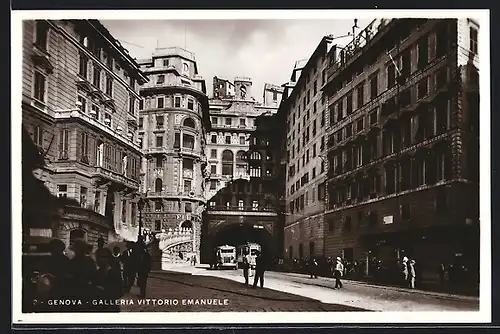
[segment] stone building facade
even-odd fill
[[[151,59],[139,61],[141,68],[149,80],[140,90],[141,99],[139,125],[139,137],[145,157],[142,162],[142,192],[146,194],[147,202],[144,211],[144,228],[157,232],[186,228],[192,229],[194,236],[190,251],[199,250],[201,223],[201,215],[205,207],[205,182],[206,172],[205,141],[206,131],[210,127],[208,115],[208,102],[205,81],[199,74],[194,53],[177,47],[155,49]]]
[[[327,85],[324,92],[328,95],[330,125],[328,129],[328,172],[325,226],[325,255],[342,257],[349,261],[371,261],[375,259],[389,265],[395,264],[404,255],[416,259],[421,274],[436,278],[439,263],[467,266],[468,272],[477,278],[479,259],[479,205],[478,170],[479,120],[478,23],[469,19],[395,19],[375,21],[360,34],[368,42],[364,47],[358,39],[345,48],[331,51]]]
[[[326,83],[326,72],[329,65],[327,56],[332,44],[332,36],[325,36],[320,42],[309,60],[297,62],[291,77],[290,82],[284,85],[283,99],[280,105],[278,113],[286,124],[286,131],[283,135],[285,142],[283,146],[286,153],[283,157],[286,164],[285,199],[286,203],[286,216],[284,230],[284,259],[289,260],[324,256],[323,238],[324,234],[324,185],[327,167],[326,160],[326,130],[328,126],[327,109],[327,101],[321,90],[322,86]]]
[[[23,22],[22,116],[24,126],[45,161],[44,167],[35,170],[34,175],[41,180],[53,195],[74,200],[75,205],[64,207],[57,221],[42,226],[33,221],[23,221],[24,234],[58,237],[68,245],[73,238],[81,237],[94,244],[99,236],[107,240],[119,238],[122,229],[134,224],[136,203],[135,194],[139,190],[140,148],[137,144],[137,121],[138,85],[146,81],[136,63],[98,20],[64,20],[58,21],[28,20]],[[24,203],[28,210],[30,203]]]

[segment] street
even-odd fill
[[[343,280],[344,288],[337,290],[333,290],[335,279],[327,278],[310,279],[307,275],[272,272],[265,272],[265,290],[255,289],[248,289],[241,284],[240,287],[247,291],[258,293],[265,291],[270,294],[286,291],[289,297],[291,293],[294,298],[310,298],[320,302],[324,305],[336,305],[336,307],[354,307],[374,311],[479,311],[479,298],[413,290],[403,288],[379,286],[353,281]],[[194,282],[198,280],[203,281],[204,289],[214,289],[220,284],[218,279],[226,279],[225,286],[234,288],[231,282],[244,282],[241,270],[210,270],[205,267],[186,266],[173,267],[170,272],[175,272],[189,274],[180,276],[177,280],[182,281],[186,284]],[[151,274],[150,286],[160,288],[162,283],[158,277],[167,274],[155,272]],[[269,305],[269,309],[284,307],[285,303],[276,301],[278,306],[271,306],[267,300],[263,305]],[[235,311],[241,310],[240,305],[233,303],[228,308]],[[256,299],[251,299],[247,305],[243,304],[243,310],[253,303]],[[253,283],[253,276],[249,279]],[[217,292],[218,299],[221,294]]]
[[[225,312],[229,311],[238,312],[303,312],[310,311],[314,312],[337,311],[365,311],[365,310],[346,305],[326,304],[310,298],[274,290],[247,287],[241,283],[212,276],[198,275],[193,275],[189,273],[153,272],[148,280],[148,287],[145,299],[138,299],[139,290],[135,285],[131,292],[122,298],[126,303],[120,307],[122,312]],[[133,304],[129,302],[133,299]]]

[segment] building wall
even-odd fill
[[[53,195],[73,199],[82,206],[82,210],[96,210],[94,221],[87,224],[87,235],[101,233],[107,239],[109,234],[97,226],[103,224],[113,232],[118,231],[124,218],[127,225],[134,221],[131,205],[135,201],[129,196],[125,197],[115,192],[109,195],[115,197],[115,214],[110,223],[104,218],[104,209],[97,210],[93,207],[97,180],[103,177],[126,189],[129,194],[138,189],[139,163],[140,152],[135,140],[136,133],[133,125],[137,122],[135,110],[130,108],[130,98],[137,97],[136,80],[144,80],[132,60],[123,58],[120,54],[125,52],[119,47],[103,40],[97,29],[106,30],[97,22],[91,23],[86,20],[70,21],[23,21],[23,124],[45,157],[46,167],[33,173],[42,180]],[[128,167],[123,170],[119,163],[115,166],[106,166],[99,172],[96,157],[96,145],[98,139],[120,153],[117,162],[123,158],[122,153],[127,155]],[[65,239],[65,227],[73,218],[63,217],[54,236]],[[44,95],[37,95],[35,87],[35,73],[41,74],[44,79]],[[37,40],[35,33],[38,27],[40,31],[47,31],[46,45]],[[93,86],[93,67],[100,68],[101,79],[97,86]],[[106,94],[105,76],[113,77],[112,89]],[[80,59],[87,59],[87,71],[80,74]],[[89,49],[88,40],[99,43],[99,51]],[[108,110],[110,122],[105,122],[104,111],[114,103],[114,111]],[[126,199],[125,207],[130,208],[122,215],[121,209],[122,199]],[[100,112],[91,115],[91,105],[98,107]],[[101,200],[105,200],[106,193],[101,193]],[[82,187],[87,189],[87,194],[81,192]],[[104,163],[110,154],[104,154]],[[112,67],[107,66],[112,58]],[[82,142],[84,134],[87,142]],[[84,221],[86,214],[82,213]],[[106,104],[106,100],[113,103]]]
[[[330,122],[328,149],[329,170],[328,174],[327,209],[325,219],[325,255],[330,256],[349,256],[349,260],[363,260],[368,253],[384,261],[397,261],[404,251],[420,260],[420,270],[433,271],[440,262],[453,263],[455,254],[459,253],[471,263],[477,262],[478,246],[478,187],[477,168],[478,128],[475,122],[477,111],[473,97],[478,96],[478,86],[473,84],[474,70],[470,65],[457,64],[462,49],[456,47],[460,24],[455,20],[419,20],[394,20],[378,35],[387,40],[379,42],[388,49],[374,47],[364,52],[363,58],[373,60],[367,63],[356,58],[339,63],[330,70],[328,92],[329,96]],[[399,85],[390,74],[390,68],[396,64],[406,79]],[[359,85],[364,85],[362,103],[358,103]],[[464,230],[470,234],[470,243],[464,241]],[[376,74],[377,78],[376,93],[372,80]],[[391,102],[397,95],[401,99],[395,104]],[[420,56],[428,61],[419,65]],[[409,55],[407,63],[400,55]],[[387,51],[392,55],[395,63],[389,58]],[[391,44],[396,38],[400,43]],[[426,39],[427,49],[422,48]]]
[[[299,257],[299,247],[303,248],[302,257],[317,256],[323,256],[323,242],[324,183],[326,175],[326,129],[328,125],[327,112],[327,99],[323,95],[321,88],[326,82],[326,69],[328,65],[327,51],[330,43],[325,39],[318,45],[318,50],[303,68],[301,68],[300,77],[295,78],[297,81],[286,97],[287,102],[281,106],[286,114],[286,189],[285,196],[286,208],[284,253],[286,258]],[[309,251],[309,242],[314,242],[314,252]],[[292,255],[290,255],[290,245],[292,249]]]

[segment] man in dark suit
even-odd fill
[[[258,281],[260,281],[260,287],[263,288],[264,282],[265,263],[261,252],[257,252],[256,257],[255,275],[253,284],[253,288],[256,288]]]
[[[133,253],[133,248],[132,243],[128,242],[127,245],[127,250],[123,252],[121,258],[123,265],[123,279],[125,292],[130,292],[131,287],[132,287],[135,280],[136,272],[134,264]]]
[[[145,245],[141,243],[136,255],[137,265],[138,280],[138,284],[140,289],[140,297],[145,299],[146,295],[146,289],[148,276],[151,269],[151,256],[148,251]]]

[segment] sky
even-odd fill
[[[309,58],[324,35],[342,36],[352,32],[353,19],[317,20],[301,19],[271,20],[267,19],[251,20],[101,20],[111,33],[129,52],[131,56],[137,59],[149,58],[156,47],[181,47],[195,53],[199,73],[205,79],[209,96],[212,96],[212,77],[217,76],[233,81],[236,76],[250,77],[253,82],[251,94],[257,101],[261,101],[264,83],[281,85],[289,80],[295,61]],[[363,30],[371,19],[358,19],[358,26]],[[344,37],[333,42],[345,46],[352,38]]]

